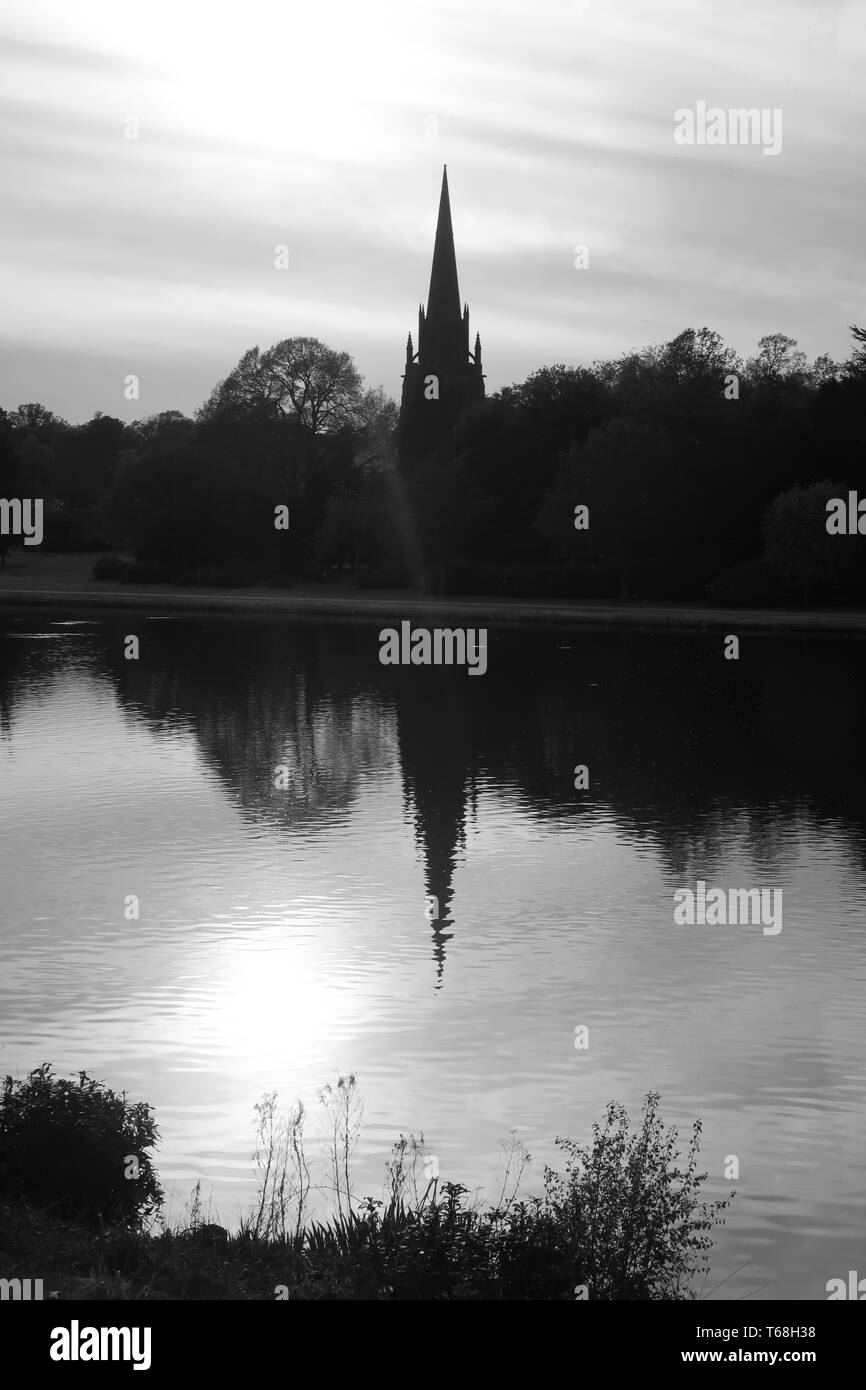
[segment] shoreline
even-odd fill
[[[93,556],[40,556],[38,574],[18,563],[0,572],[0,612],[35,609],[75,610],[147,610],[178,615],[251,613],[261,616],[349,618],[372,622],[383,618],[478,619],[499,623],[535,622],[540,625],[563,626],[593,625],[701,629],[716,628],[866,634],[866,610],[716,608],[696,602],[671,603],[644,601],[427,596],[405,590],[358,590],[342,576],[320,586],[301,583],[291,589],[177,589],[167,585],[118,585],[90,579]]]

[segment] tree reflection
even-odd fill
[[[551,825],[566,826],[605,815],[629,841],[657,855],[672,886],[714,873],[736,836],[767,882],[783,873],[793,828],[809,825],[843,834],[858,869],[864,866],[864,646],[860,639],[745,635],[739,663],[722,659],[722,632],[673,634],[601,629],[489,630],[489,672],[474,680],[461,668],[382,667],[378,660],[378,624],[209,618],[150,622],[128,614],[107,616],[78,643],[0,636],[0,731],[14,741],[16,712],[74,671],[111,684],[122,708],[160,734],[189,730],[207,764],[244,816],[288,837],[301,824],[335,828],[349,816],[365,777],[395,770],[402,780],[404,815],[413,830],[421,867],[418,918],[428,897],[437,900],[430,922],[437,987],[444,977],[447,944],[456,930],[472,930],[455,903],[454,874],[466,844],[467,817],[479,784],[514,798]],[[141,635],[141,660],[123,660],[123,637],[133,630]],[[572,773],[577,762],[590,766],[590,789],[575,792]],[[15,631],[36,634],[48,625],[27,618]],[[275,785],[277,768],[286,768],[285,787]]]

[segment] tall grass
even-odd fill
[[[279,1112],[277,1092],[264,1094],[261,1102],[256,1105],[256,1147],[253,1157],[259,1176],[256,1202],[250,1217],[243,1226],[255,1240],[286,1241],[290,1236],[297,1240],[301,1238],[311,1183],[304,1145],[305,1108],[300,1099],[290,1110]]]
[[[634,1131],[625,1108],[611,1102],[603,1125],[594,1124],[592,1142],[584,1147],[565,1137],[555,1141],[566,1162],[562,1173],[545,1166],[542,1195],[519,1196],[532,1157],[515,1136],[506,1148],[502,1186],[495,1204],[484,1209],[460,1183],[441,1183],[430,1167],[423,1136],[400,1135],[385,1166],[384,1198],[354,1198],[351,1165],[361,1130],[363,1107],[354,1074],[321,1089],[325,1178],[314,1185],[305,1157],[303,1105],[280,1114],[274,1092],[259,1105],[258,1186],[256,1205],[243,1230],[254,1240],[291,1240],[298,1296],[310,1296],[309,1284],[320,1278],[353,1288],[356,1296],[521,1298],[660,1299],[695,1297],[694,1281],[707,1272],[714,1229],[722,1224],[730,1199],[705,1202],[699,1195],[707,1174],[698,1172],[701,1122],[695,1121],[684,1160],[680,1160],[678,1131],[661,1123],[658,1092],[646,1095],[639,1125]],[[330,1196],[331,1214],[325,1221],[306,1219],[311,1190]]]

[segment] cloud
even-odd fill
[[[100,52],[92,49],[59,44],[41,39],[29,39],[6,34],[1,37],[4,64],[25,65],[38,68],[55,68],[67,73],[74,71],[81,73],[98,73],[115,75],[120,71],[143,74],[153,70],[131,54]]]

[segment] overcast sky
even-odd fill
[[[173,407],[192,412],[247,348],[295,335],[313,335],[352,354],[368,382],[398,396],[407,334],[427,293],[442,164],[448,164],[461,294],[482,340],[489,392],[548,362],[588,363],[707,323],[746,357],[763,333],[779,330],[797,338],[808,355],[848,356],[850,322],[866,322],[866,119],[866,6],[859,0],[320,0],[247,0],[231,7],[216,0],[79,0],[5,1],[0,12],[2,259],[0,266],[0,406],[36,399],[72,421],[98,410],[130,419]],[[676,143],[674,112],[699,104],[782,110],[780,153],[767,156],[760,144],[686,145]],[[124,378],[140,377],[140,400],[124,400]],[[275,269],[275,246],[288,246],[289,270]],[[574,268],[578,245],[588,247],[588,268]]]

